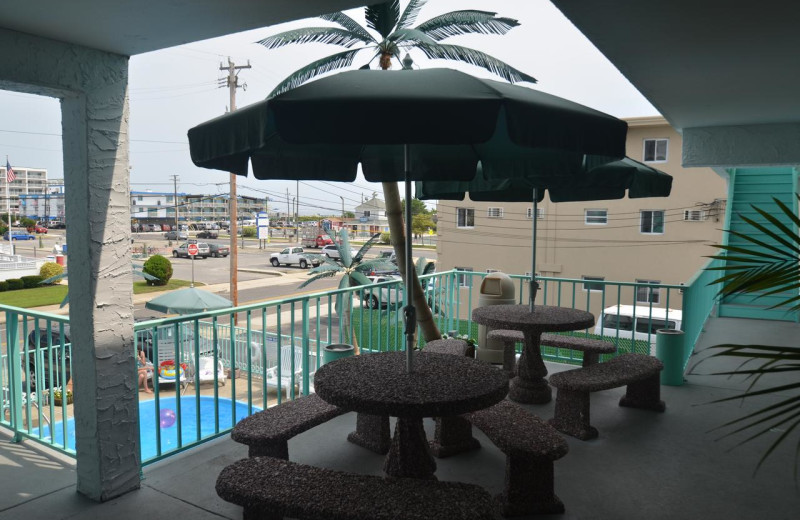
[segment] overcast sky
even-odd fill
[[[343,49],[332,45],[308,44],[268,50],[254,42],[266,36],[296,27],[328,25],[323,20],[307,20],[255,30],[132,57],[130,63],[130,134],[131,190],[172,191],[171,175],[179,175],[179,191],[191,193],[228,193],[228,174],[194,167],[188,154],[187,130],[195,125],[226,112],[229,102],[228,88],[218,88],[224,74],[218,67],[230,57],[237,65],[251,64],[252,68],[241,71],[239,78],[248,87],[237,91],[238,108],[262,100],[279,81],[303,65]],[[482,50],[539,79],[537,85],[521,84],[572,100],[618,117],[652,116],[658,112],[586,39],[549,1],[487,0],[429,0],[417,18],[417,24],[443,12],[461,9],[481,9],[519,20],[521,25],[503,36],[489,35],[455,37],[444,41]],[[0,90],[0,156],[8,155],[12,167],[47,168],[49,178],[63,178],[60,115],[58,100]],[[299,182],[300,214],[339,213],[343,202],[348,211],[381,187],[361,179],[352,184]],[[286,207],[287,188],[291,199],[296,196],[296,182],[260,181],[251,178],[239,178],[239,193],[272,198],[271,206]],[[441,60],[431,61],[411,51],[418,68],[455,67],[477,76],[494,77],[482,69]],[[357,56],[354,69],[366,63],[372,56],[367,50]],[[347,13],[363,23],[363,9]]]

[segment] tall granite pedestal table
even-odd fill
[[[447,417],[487,408],[501,401],[508,393],[508,379],[505,373],[483,362],[464,357],[420,351],[414,353],[413,372],[406,372],[406,352],[394,352],[367,354],[341,359],[324,365],[315,373],[315,390],[322,399],[343,409],[374,415],[387,415],[397,417],[396,425],[389,452],[384,465],[384,472],[391,477],[435,478],[436,463],[431,454],[422,421],[423,417]]]
[[[517,365],[516,376],[510,382],[509,398],[520,403],[541,404],[549,402],[552,398],[552,390],[544,377],[548,374],[540,352],[541,334],[545,332],[558,332],[585,329],[593,326],[596,320],[591,313],[570,308],[547,306],[536,306],[532,312],[528,305],[496,305],[476,308],[472,313],[472,320],[477,323],[495,329],[521,330],[525,338],[525,345]]]

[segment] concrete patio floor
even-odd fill
[[[592,423],[600,430],[600,438],[586,442],[567,437],[571,452],[555,464],[556,491],[565,504],[566,513],[552,518],[583,519],[796,519],[800,513],[800,484],[793,479],[796,434],[767,459],[757,473],[753,473],[764,450],[781,432],[769,432],[765,438],[731,449],[743,437],[715,440],[720,434],[708,431],[777,398],[703,405],[711,400],[740,394],[747,382],[727,377],[689,374],[683,387],[661,387],[668,410],[663,414],[617,407],[623,388],[592,395]],[[224,437],[183,454],[145,468],[141,489],[100,505],[76,494],[74,460],[58,455],[31,442],[12,443],[6,431],[0,434],[0,519],[156,519],[174,517],[197,519],[241,518],[241,508],[220,500],[213,489],[216,478],[223,467],[246,455],[246,449]],[[289,444],[290,458],[298,462],[351,471],[381,475],[383,458],[347,442],[344,437],[354,428],[355,414],[347,414],[296,437]],[[736,319],[713,319],[708,322],[690,366],[708,355],[707,346],[723,343],[795,344],[800,332],[799,324]],[[474,432],[484,448],[476,452],[438,461],[437,478],[478,484],[495,494],[502,489],[506,459],[478,430]],[[695,370],[701,374],[729,369],[732,365],[720,360],[708,360]],[[543,419],[553,416],[553,402],[546,405],[525,406]],[[568,366],[549,364],[550,372],[565,370]],[[427,421],[428,434],[432,435],[433,421]]]

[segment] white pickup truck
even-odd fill
[[[271,254],[270,263],[275,267],[282,265],[291,265],[296,264],[300,266],[300,268],[305,269],[310,265],[316,267],[320,265],[320,259],[318,255],[316,255],[305,253],[303,247],[288,247],[279,252]]]

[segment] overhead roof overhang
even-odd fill
[[[600,2],[577,2],[570,0],[552,1],[587,37],[684,136],[684,164],[689,166],[772,165],[800,164],[800,100],[797,93],[800,80],[797,51],[800,47],[800,31],[796,25],[800,12],[795,1],[769,0],[758,2],[731,0],[607,0]]]
[[[0,4],[0,27],[33,35],[128,56],[280,23],[361,6],[366,3],[362,0],[136,0],[3,0]]]

